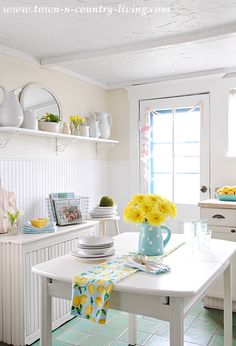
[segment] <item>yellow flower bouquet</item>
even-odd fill
[[[136,194],[138,195],[134,195],[128,203],[124,211],[124,220],[128,222],[138,223],[141,224],[145,223],[150,225],[157,226],[161,225],[165,221],[167,217],[176,217],[176,208],[175,204],[163,197],[159,195],[155,194],[149,194],[145,195],[141,194]]]
[[[162,255],[165,247],[169,241],[171,237],[171,230],[166,226],[162,223],[169,217],[176,217],[176,208],[175,204],[163,197],[159,195],[155,194],[149,194],[145,195],[141,194],[136,194],[138,195],[134,195],[128,203],[124,211],[124,221],[136,223],[141,225],[140,231],[139,241],[138,252],[143,255],[154,256]],[[162,234],[163,232],[167,233],[165,239],[163,239]]]
[[[77,129],[79,125],[83,124],[86,120],[85,118],[84,118],[79,115],[73,115],[75,116],[70,116],[70,118],[69,118],[71,123],[74,125],[75,129]]]

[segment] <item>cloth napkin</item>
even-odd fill
[[[128,258],[126,261],[125,265],[128,267],[135,268],[141,271],[156,275],[170,271],[170,267],[166,265],[158,264],[158,263],[154,261],[148,262],[152,265],[152,269],[154,270],[147,270],[146,266],[138,263],[133,260],[132,258]]]
[[[30,222],[29,221],[24,225],[23,232],[25,234],[35,234],[48,233],[52,233],[56,231],[55,226],[52,222],[45,226],[46,227],[39,228],[32,226]]]
[[[102,324],[106,324],[107,311],[109,306],[111,294],[115,283],[139,270],[134,268],[129,268],[125,265],[126,261],[126,258],[120,257],[96,266],[92,267],[86,272],[74,277],[73,281],[71,314]]]

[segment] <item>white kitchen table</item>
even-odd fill
[[[115,285],[112,294],[110,307],[122,311],[129,312],[129,344],[136,345],[136,314],[141,314],[170,322],[170,346],[184,346],[184,316],[194,303],[201,299],[212,285],[224,274],[224,346],[232,346],[232,309],[231,286],[230,260],[236,249],[236,243],[221,240],[211,239],[210,249],[200,250],[191,246],[183,245],[171,254],[164,258],[163,262],[171,267],[171,272],[155,276],[147,273],[138,272],[122,280]],[[52,341],[51,330],[52,321],[51,314],[51,301],[53,296],[71,300],[72,280],[74,275],[85,271],[95,262],[84,261],[70,255],[66,255],[43,263],[33,267],[33,271],[41,276],[41,346],[51,346]],[[126,254],[130,251],[137,249],[138,233],[123,233],[114,237],[116,250],[118,255]],[[182,236],[178,235],[172,235],[172,244]]]

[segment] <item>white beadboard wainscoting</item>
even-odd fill
[[[30,218],[46,216],[47,214],[45,199],[50,192],[67,191],[73,191],[78,195],[90,197],[90,208],[97,204],[101,196],[108,193],[107,178],[107,162],[98,160],[63,160],[11,159],[0,159],[0,177],[4,188],[9,191],[13,191],[16,195],[17,207],[23,209],[25,213],[21,223]]]
[[[47,215],[45,199],[50,192],[65,191],[74,191],[77,195],[88,196],[90,201],[89,205],[90,209],[99,203],[101,196],[107,194],[112,196],[117,204],[119,213],[121,217],[121,231],[127,229],[127,225],[122,221],[122,212],[129,198],[128,169],[128,161],[85,160],[31,159],[19,159],[21,158],[12,159],[5,158],[0,160],[0,177],[4,189],[15,192],[16,197],[17,207],[23,209],[25,213],[21,219],[21,225],[28,219],[36,217],[42,217]],[[111,225],[111,231],[113,230],[112,223]]]

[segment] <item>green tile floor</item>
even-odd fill
[[[110,309],[108,317],[108,323],[104,326],[99,326],[92,322],[76,318],[68,322],[53,332],[53,346],[70,346],[74,345],[89,346],[128,346],[128,314]],[[223,315],[222,311],[204,308],[202,303],[198,303],[191,310],[185,320],[185,346],[195,346],[199,345],[204,346],[219,346],[224,345],[223,338]],[[169,346],[169,323],[143,316],[138,316],[137,329],[137,344],[148,346]],[[233,317],[234,345],[236,346],[236,312]],[[32,345],[39,346],[39,340]]]

